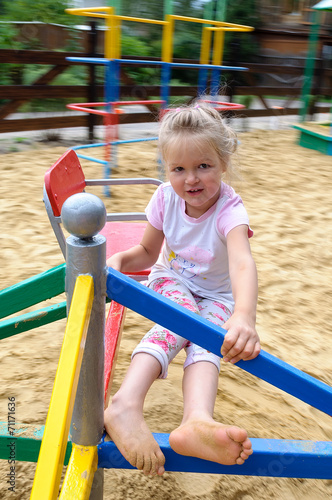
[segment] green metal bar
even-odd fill
[[[121,0],[108,0],[108,2],[107,2],[109,7],[114,7],[115,9],[115,14],[117,15],[121,15]]]
[[[0,459],[5,460],[9,460],[15,456],[15,461],[37,462],[42,439],[44,431],[44,426],[38,426],[16,423],[0,422]],[[64,465],[68,465],[72,447],[71,441],[68,441],[65,457]]]
[[[310,31],[308,43],[308,52],[304,74],[304,83],[302,87],[301,99],[302,103],[302,107],[300,113],[300,122],[305,122],[308,110],[309,104],[312,85],[312,81],[315,67],[315,60],[317,49],[317,44],[319,33],[320,23],[320,19],[321,15],[319,11],[313,11],[313,23]]]
[[[41,309],[5,320],[0,322],[0,340],[4,339],[29,330],[48,324],[66,317],[66,301],[65,301],[58,304]]]
[[[0,319],[10,315],[58,295],[64,292],[65,286],[65,264],[62,264],[54,268],[0,291]]]
[[[216,20],[219,21],[225,22],[226,18],[227,2],[227,0],[217,0],[216,13]]]
[[[210,2],[206,2],[204,6],[204,19],[208,19],[212,20],[213,18],[213,3],[212,1]],[[208,26],[210,25],[205,25]]]
[[[173,1],[171,0],[164,0],[164,19],[166,15],[173,15]]]

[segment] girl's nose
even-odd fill
[[[194,184],[196,183],[198,179],[196,173],[197,172],[191,171],[189,173],[188,171],[186,178],[186,182],[189,184]]]

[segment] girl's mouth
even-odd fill
[[[198,189],[192,189],[187,191],[188,194],[194,196],[200,194],[203,190],[204,189],[200,189],[196,188]]]

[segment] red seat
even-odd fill
[[[44,179],[44,200],[46,209],[52,226],[63,254],[65,258],[66,251],[65,236],[62,229],[61,220],[61,212],[62,206],[66,199],[72,195],[86,190],[90,186],[102,185],[147,184],[159,185],[162,181],[150,178],[108,179],[90,180],[86,179],[78,157],[74,150],[69,150],[62,155],[46,173]],[[126,212],[124,213],[117,213],[107,214],[107,223],[101,232],[106,238],[106,254],[108,258],[116,252],[125,250],[139,243],[142,237],[146,224],[146,215],[142,212]],[[142,274],[146,275],[148,271]]]

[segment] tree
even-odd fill
[[[0,48],[21,49],[41,49],[41,43],[39,39],[35,37],[29,36],[22,37],[20,32],[15,22],[39,22],[61,24],[71,26],[78,23],[78,18],[67,14],[64,10],[72,5],[70,0],[0,0],[0,4],[1,20],[6,22],[0,24]],[[34,65],[12,64],[2,64],[0,68],[0,84],[25,84],[35,70]],[[71,39],[69,43],[74,44],[75,33],[72,33]],[[72,69],[73,73],[78,70]],[[82,79],[77,78],[78,82]]]
[[[9,0],[0,0],[0,8],[3,12],[2,20],[16,21],[54,23],[68,25],[72,25],[77,23],[77,18],[73,19],[74,17],[67,14],[64,10],[71,6],[71,2],[68,0],[15,0],[16,1]]]

